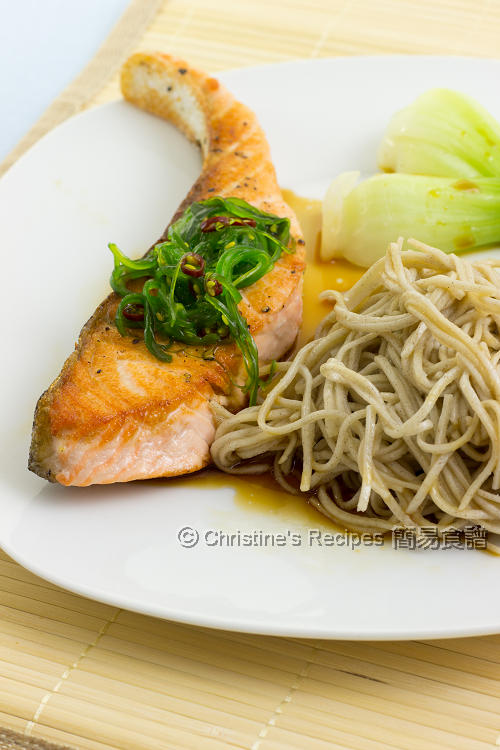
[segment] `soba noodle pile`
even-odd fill
[[[385,258],[376,263],[346,295],[331,291],[323,295],[335,303],[332,311],[322,322],[313,341],[302,347],[293,360],[278,364],[278,378],[260,404],[234,415],[224,412],[211,452],[218,468],[235,473],[258,473],[273,467],[276,478],[288,491],[299,492],[290,482],[293,474],[300,475],[300,489],[321,511],[346,528],[370,531],[391,530],[394,526],[458,528],[476,523],[493,532],[500,532],[500,260],[473,263],[411,240],[412,250],[402,251],[402,241],[391,246]]]

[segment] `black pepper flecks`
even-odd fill
[[[301,245],[305,245],[305,241],[303,239],[299,239],[297,242],[297,244]]]
[[[179,68],[178,71],[179,74],[184,75],[187,73],[187,68]]]
[[[208,187],[207,192],[214,192],[215,190],[215,188],[211,187],[213,188],[209,188]]]
[[[268,306],[266,306],[260,310],[262,311],[260,312],[264,313],[268,313],[270,311],[270,307]]]
[[[135,338],[132,340],[132,344],[137,344],[141,341],[140,340],[139,338]]]
[[[243,159],[247,159],[249,157],[244,153],[239,151],[235,151],[234,154],[236,156]]]
[[[100,374],[102,371],[103,370],[99,369],[95,372],[98,374]]]
[[[167,92],[171,92],[173,87],[170,84],[167,88]]]

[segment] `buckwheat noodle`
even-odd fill
[[[219,407],[219,423],[211,456],[219,468],[232,473],[260,473],[272,468],[278,481],[290,492],[304,494],[324,513],[344,528],[383,532],[398,526],[449,528],[477,524],[498,534],[500,527],[500,260],[472,262],[411,240],[412,249],[403,251],[401,240],[390,247],[385,257],[371,267],[347,294],[325,291],[322,296],[335,303],[333,309],[322,321],[314,339],[298,352],[292,360],[278,364],[276,379],[259,404],[233,415]],[[300,476],[300,490],[295,487],[291,476]]]

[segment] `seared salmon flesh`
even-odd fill
[[[142,338],[122,337],[113,322],[120,298],[112,292],[101,304],[83,328],[74,352],[68,357],[59,376],[37,402],[28,468],[45,479],[67,485],[83,486],[178,475],[199,470],[210,462],[210,447],[216,428],[210,402],[214,400],[235,411],[245,405],[245,396],[236,384],[244,382],[242,356],[233,341],[216,346],[213,360],[203,360],[201,347],[177,343],[171,362],[161,362],[148,352]],[[177,218],[192,202],[216,196],[241,198],[264,211],[291,218],[291,235],[298,241],[295,252],[283,254],[270,272],[244,291],[239,306],[257,346],[262,364],[281,357],[292,346],[301,322],[304,249],[298,220],[282,198],[266,139],[254,114],[213,78],[166,54],[134,54],[122,68],[121,87],[126,100],[171,122],[202,149],[203,171],[172,219]]]

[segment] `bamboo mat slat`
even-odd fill
[[[0,727],[1,750],[45,750],[61,746],[93,750],[295,750],[484,750],[500,745],[500,636],[424,642],[353,643],[287,639],[206,630],[162,621],[84,599],[38,578],[0,552]],[[299,58],[359,54],[421,53],[498,56],[500,32],[500,4],[494,0],[355,0],[277,0],[273,5],[264,0],[134,0],[96,57],[50,108],[0,167],[0,174],[45,132],[79,110],[118,97],[118,67],[132,49],[164,49],[211,71]]]
[[[113,608],[96,611],[96,603],[78,597],[78,612],[72,595],[44,582],[10,562],[11,581],[47,592],[49,616],[33,620],[32,607],[4,607],[16,613],[14,618],[0,617],[0,722],[26,736],[93,750],[112,748],[250,748],[265,750],[341,748],[376,750],[393,747],[408,750],[451,748],[477,750],[494,746],[500,734],[500,637],[446,641],[399,643],[359,643],[282,639],[206,630],[166,622]]]
[[[172,53],[188,59],[193,64],[212,71],[303,58],[374,54],[449,54],[494,57],[500,55],[500,4],[494,0],[362,0],[281,0],[271,3],[266,0],[252,0],[252,4],[240,0],[170,0],[163,4],[154,22],[144,34],[141,44],[142,49],[167,49]],[[91,103],[100,103],[119,96],[118,75],[115,75]]]

